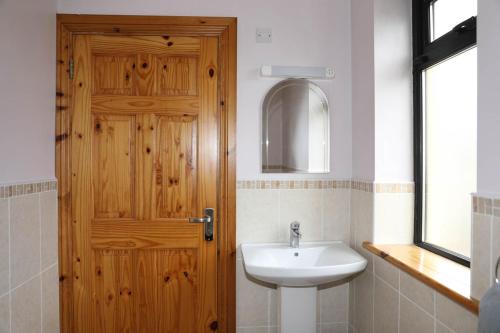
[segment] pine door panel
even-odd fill
[[[157,68],[158,72],[158,93],[162,96],[193,96],[197,95],[197,83],[198,57],[178,56],[168,56],[159,56],[157,59],[158,64]]]
[[[133,86],[132,75],[135,64],[135,59],[133,56],[107,55],[93,55],[93,95],[101,95],[105,94],[118,95],[131,95]]]
[[[188,223],[189,217],[202,217],[204,208],[217,208],[218,145],[217,82],[217,37],[75,35],[73,43],[74,70],[71,150],[72,188],[71,202],[73,221],[72,237],[74,270],[73,293],[73,317],[75,333],[125,332],[164,333],[213,332],[217,318],[217,225],[214,226],[214,241],[205,241],[203,224]]]
[[[161,116],[157,118],[157,131],[155,149],[155,175],[156,201],[157,205],[156,216],[160,218],[184,218],[196,215],[197,208],[197,181],[196,177],[197,173],[197,141],[197,121],[196,117],[190,116]]]
[[[94,114],[93,148],[92,152],[94,195],[94,218],[135,218],[134,208],[136,195],[134,186],[135,178],[135,117],[131,115],[108,115]]]

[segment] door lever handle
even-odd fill
[[[194,217],[190,217],[189,220],[190,223],[208,223],[212,222],[212,217],[208,215],[203,216],[205,217],[200,218]]]
[[[214,209],[212,208],[205,208],[204,211],[204,217],[190,217],[189,220],[190,223],[204,223],[205,240],[210,241],[214,240],[213,239],[213,235],[214,213]]]

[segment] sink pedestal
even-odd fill
[[[281,321],[281,333],[316,333],[317,299],[317,287],[279,287],[280,295]]]

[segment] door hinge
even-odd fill
[[[69,61],[69,78],[72,80],[74,77],[74,63],[73,58],[70,58]]]

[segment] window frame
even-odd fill
[[[412,0],[413,57],[413,75],[414,145],[414,175],[415,191],[414,214],[414,244],[470,268],[470,258],[431,243],[423,242],[423,232],[424,222],[423,218],[424,162],[424,138],[423,109],[422,74],[424,70],[450,57],[458,54],[476,45],[476,15],[460,23],[447,33],[431,42],[430,37],[430,7],[436,0]]]

